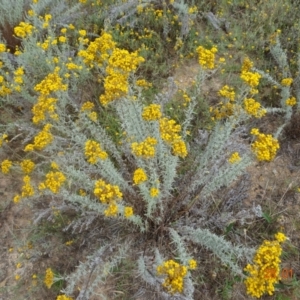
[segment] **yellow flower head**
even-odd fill
[[[275,284],[279,282],[280,278],[280,258],[282,251],[281,244],[286,238],[284,234],[279,232],[275,235],[276,241],[269,241],[265,240],[261,246],[258,249],[254,257],[253,264],[248,264],[244,270],[249,274],[245,281],[246,288],[247,294],[253,297],[259,298],[266,293],[270,295],[274,294],[275,288]]]
[[[241,157],[240,157],[238,152],[236,152],[232,153],[232,154],[228,160],[231,164],[235,163],[241,160]]]
[[[48,188],[49,189],[54,193],[58,193],[62,184],[66,181],[66,177],[65,176],[62,172],[58,171],[50,171],[50,172],[46,174],[46,179],[44,182],[40,183],[39,188],[41,190]]]
[[[191,258],[188,262],[189,263],[189,267],[192,271],[193,270],[197,268],[197,264],[196,260],[192,259]]]
[[[177,139],[179,140],[175,140],[172,144],[172,149],[173,153],[175,156],[179,156],[183,158],[187,156],[188,153],[187,150],[185,142],[181,139]]]
[[[17,195],[14,196],[13,201],[15,203],[19,203],[19,202],[21,198],[21,196],[17,194]]]
[[[135,142],[131,144],[132,152],[137,156],[143,157],[146,158],[151,158],[155,156],[155,147],[153,147],[157,144],[157,140],[156,139],[151,137],[147,137],[143,142],[139,143]]]
[[[82,35],[82,37],[86,36],[87,33],[86,30],[79,30],[78,32],[81,37]]]
[[[160,275],[165,275],[166,277],[162,285],[166,288],[168,292],[172,294],[177,293],[181,293],[183,292],[184,282],[184,277],[187,275],[188,267],[181,265],[173,260],[169,260],[167,261],[166,261],[161,265],[157,267],[157,273]]]
[[[244,100],[244,108],[246,112],[250,115],[255,116],[253,117],[259,118],[265,115],[266,114],[266,110],[261,108],[261,107],[260,103],[251,98],[247,98],[245,99]]]
[[[229,85],[227,85],[223,86],[219,91],[218,94],[223,97],[226,98],[230,99],[230,101],[234,101],[235,95],[234,89],[233,88],[228,86]]]
[[[214,69],[215,65],[214,66],[215,60],[215,54],[218,51],[216,47],[213,47],[209,50],[201,46],[199,46],[196,50],[198,54],[199,58],[199,63],[203,68],[204,69]]]
[[[27,197],[35,195],[34,194],[34,189],[30,182],[30,178],[27,174],[26,177],[25,175],[23,179],[24,185],[22,187],[22,192],[21,196],[23,197]]]
[[[59,170],[59,167],[57,163],[53,161],[52,163],[51,161],[51,168],[54,170]]]
[[[133,176],[133,180],[134,184],[138,185],[139,184],[146,181],[148,178],[146,174],[142,168],[137,168],[139,169],[136,169]]]
[[[244,73],[242,72],[246,72],[250,71],[253,66],[253,61],[252,63],[248,57],[246,57],[243,62],[242,68],[241,72]]]
[[[92,110],[94,107],[95,106],[94,103],[90,102],[92,101],[88,101],[84,103],[81,108],[81,111],[90,110]]]
[[[97,113],[93,111],[94,112],[90,112],[88,115],[89,119],[93,121],[93,122],[97,122],[98,118],[98,117]]]
[[[50,269],[52,268],[47,268],[44,280],[44,282],[48,289],[50,289],[54,281],[54,274],[52,270]]]
[[[178,134],[181,130],[181,126],[178,124],[176,124],[176,121],[172,119],[164,118],[163,118],[159,120],[159,126],[161,137],[163,140],[169,143],[171,143],[177,140],[180,140],[181,138],[182,137]]]
[[[26,174],[30,174],[34,168],[35,166],[34,162],[33,162],[29,159],[25,159],[27,160],[23,160],[20,164],[21,167],[23,172]]]
[[[5,160],[1,163],[1,170],[3,174],[8,174],[12,165],[12,161],[11,161],[7,159]]]
[[[57,296],[56,300],[73,300],[73,298],[71,297],[69,297],[65,295],[61,295]]]
[[[34,28],[34,26],[28,23],[24,22],[20,22],[19,25],[14,28],[14,32],[16,36],[21,38],[25,38],[31,34]]]
[[[147,88],[152,86],[152,83],[147,82],[145,79],[138,79],[140,80],[136,80],[136,85],[142,87]]]
[[[65,43],[67,40],[68,39],[64,36],[60,36],[59,35],[58,40],[60,43]]]
[[[102,151],[101,145],[95,141],[89,140],[85,143],[85,155],[87,159],[88,162],[95,165],[98,160],[99,159],[103,160],[107,159],[108,155],[103,149]]]
[[[1,139],[0,137],[0,148],[5,140],[6,143],[7,141],[8,143],[7,139],[8,135],[7,134],[3,134],[2,137]]]
[[[105,216],[108,217],[113,217],[117,215],[118,211],[118,207],[115,203],[111,203],[113,204],[110,204],[108,208],[104,211]]]
[[[151,104],[151,105],[144,107],[142,115],[143,119],[147,121],[151,121],[158,120],[161,116],[162,115],[161,110],[161,105],[157,104]]]
[[[281,83],[283,86],[287,86],[287,87],[291,85],[293,82],[293,78],[285,78],[283,79],[282,79]]]
[[[297,104],[297,101],[295,97],[291,97],[287,99],[286,102],[285,102],[287,106],[293,106]]]
[[[275,233],[275,239],[280,243],[284,242],[287,238],[284,233],[280,232],[279,231],[276,235]]]
[[[24,151],[42,150],[43,149],[49,144],[52,142],[53,138],[52,134],[49,132],[51,127],[51,124],[46,124],[43,128],[43,130],[37,134],[34,139],[34,143],[33,144],[29,144],[25,147]]]
[[[255,141],[251,146],[252,149],[256,156],[258,160],[263,161],[263,160],[268,161],[269,161],[273,160],[279,147],[279,145],[278,140],[272,137],[272,135],[266,135],[262,133],[261,134],[257,128],[253,128],[250,133],[256,136],[256,140]]]
[[[260,78],[262,77],[259,73],[247,71],[243,71],[240,76],[241,79],[254,90],[256,86],[257,87],[258,86]]]
[[[150,190],[150,195],[153,199],[154,198],[158,196],[160,192],[159,189],[152,187]]]
[[[133,214],[133,208],[131,207],[125,207],[124,210],[124,216],[127,218],[131,217]]]
[[[104,180],[99,180],[95,182],[94,194],[95,194],[103,204],[113,204],[115,201],[120,200],[122,199],[123,195],[118,186],[116,185],[107,184]]]
[[[1,43],[0,44],[0,53],[3,52],[7,51],[6,50],[6,45]]]

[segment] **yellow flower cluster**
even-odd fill
[[[272,137],[272,135],[268,135],[258,132],[260,131],[256,128],[251,129],[251,134],[256,136],[256,141],[251,145],[252,149],[256,156],[259,161],[263,161],[264,160],[269,161],[273,160],[279,147],[279,145],[278,140]]]
[[[107,75],[104,80],[104,85],[105,93],[99,97],[101,104],[105,106],[109,103],[124,96],[128,93],[128,79],[131,71],[135,71],[140,63],[144,61],[144,57],[138,56],[137,52],[130,53],[126,50],[117,48],[115,48],[112,53],[108,60],[108,65],[106,68],[106,73]]]
[[[132,152],[137,156],[143,157],[146,158],[150,158],[155,156],[155,147],[153,147],[157,144],[157,140],[155,138],[151,137],[147,137],[144,141],[139,143],[135,142],[131,144]]]
[[[189,269],[194,270],[197,268],[197,264],[196,260],[192,259],[191,259],[188,261],[189,265]]]
[[[193,14],[198,12],[198,9],[196,5],[191,7],[190,7],[188,11],[189,14]]]
[[[188,269],[194,269],[197,267],[197,263],[195,260],[191,259],[189,262],[189,267],[182,265],[181,265],[173,260],[170,260],[166,261],[161,265],[157,267],[157,273],[160,275],[167,275],[162,285],[166,288],[168,292],[172,294],[177,293],[182,293],[183,291],[184,281],[184,277],[187,275]]]
[[[90,102],[92,101],[88,101],[84,103],[81,108],[81,111],[92,110],[94,107],[94,103]]]
[[[228,160],[231,164],[235,163],[241,160],[241,157],[240,157],[238,152],[236,152],[232,153],[232,154]]]
[[[3,97],[12,93],[12,90],[8,87],[11,87],[11,84],[7,81],[5,80],[4,76],[0,75],[0,96],[2,96]],[[0,53],[6,50],[6,46],[4,44],[0,44]],[[0,69],[3,65],[3,61],[0,60]]]
[[[157,104],[151,104],[148,106],[144,107],[142,115],[142,118],[147,121],[152,121],[160,119],[162,115],[161,110],[161,105]]]
[[[110,72],[105,78],[104,81],[104,85],[105,93],[101,95],[100,94],[99,100],[101,104],[105,106],[109,104],[111,102],[115,100],[125,96],[128,92],[128,75],[116,72],[112,71],[114,72]]]
[[[51,97],[47,97],[53,92],[62,91],[66,91],[68,87],[66,84],[63,84],[62,79],[59,75],[60,68],[56,67],[53,73],[48,74],[41,82],[34,87],[34,90],[40,93],[40,95],[38,98],[38,102],[33,106],[32,111],[34,116],[32,120],[34,124],[37,124],[45,119],[45,113],[48,112],[51,118],[56,119],[59,117],[55,113],[55,105],[58,99]]]
[[[82,70],[82,66],[76,65],[75,63],[71,62],[67,63],[66,62],[66,66],[68,70]],[[76,74],[75,72],[74,74]]]
[[[241,72],[244,73],[242,72],[246,72],[250,71],[253,66],[253,62],[251,62],[251,60],[247,57],[246,57],[243,62]]]
[[[166,117],[159,120],[159,126],[161,137],[162,139],[168,143],[171,143],[182,138],[181,137],[178,133],[181,131],[181,126],[178,124],[176,124],[176,121],[172,119],[170,120]]]
[[[292,106],[293,106],[297,104],[297,101],[295,97],[291,97],[287,99],[285,103],[287,104],[285,105]]]
[[[173,153],[175,156],[186,157],[188,153],[187,150],[185,142],[181,139],[177,140],[175,140],[172,144],[172,149]]]
[[[140,63],[144,62],[144,58],[138,55],[138,53],[136,52],[129,53],[127,50],[123,49],[115,48],[112,53],[108,61],[108,65],[106,69],[106,70],[109,74],[112,68],[113,70],[114,68],[118,69],[126,74],[126,73],[130,73],[131,71],[135,71]]]
[[[1,170],[3,174],[8,174],[12,165],[12,161],[11,161],[7,159],[3,161],[2,160],[1,166]]]
[[[0,137],[0,148],[5,140],[6,143],[7,141],[8,134],[7,136],[7,134],[3,134],[2,137],[1,139]]]
[[[12,93],[12,90],[8,87],[8,83],[5,81],[4,82],[4,77],[2,76],[0,76],[0,82],[2,85],[0,87],[0,96],[2,96],[3,97]]]
[[[50,97],[48,98],[43,96],[39,96],[38,101],[33,107],[32,110],[33,115],[32,122],[35,124],[37,124],[42,121],[45,120],[45,113],[48,112],[50,117],[53,119],[57,119],[59,115],[55,114],[55,105],[58,99]]]
[[[49,74],[38,84],[34,87],[34,90],[38,92],[42,95],[47,96],[52,92],[61,91],[66,91],[68,87],[66,84],[63,84],[62,79],[59,75],[60,68],[59,67],[55,67],[54,72]]]
[[[100,201],[104,204],[109,204],[108,208],[104,211],[105,216],[116,216],[116,215],[118,211],[118,206],[116,205],[116,201],[118,201],[122,199],[123,195],[118,186],[116,185],[107,184],[104,180],[99,180],[95,182],[94,195],[98,197]]]
[[[90,112],[87,114],[90,119],[94,122],[96,122],[98,118],[98,116],[96,112],[91,110],[94,108],[94,103],[93,103],[89,101],[88,101],[84,103],[81,108],[81,112],[88,111],[90,111],[92,112]]]
[[[79,191],[78,192],[80,196],[86,196],[87,194],[85,190],[83,189],[79,189]]]
[[[51,162],[51,168],[55,170],[59,170],[59,167],[57,163],[55,162]]]
[[[112,203],[110,202],[118,200],[122,199],[123,196],[121,191],[120,191],[118,186],[116,185],[107,184],[104,180],[99,180],[95,182],[94,194],[99,198],[102,203],[107,204]]]
[[[219,91],[218,94],[223,97],[226,98],[227,98],[231,101],[234,101],[235,95],[234,89],[233,88],[228,86],[229,85],[227,85],[223,86]]]
[[[24,151],[42,150],[43,149],[49,144],[52,142],[53,138],[53,136],[50,131],[51,125],[52,124],[46,124],[43,128],[43,130],[37,134],[34,139],[34,143],[33,144],[29,144],[25,147]]]
[[[49,26],[49,22],[52,18],[52,15],[51,14],[47,14],[43,17],[45,18],[41,17],[40,16],[41,20],[44,19],[43,28],[47,28]]]
[[[159,189],[152,187],[150,190],[150,195],[153,199],[154,198],[158,196],[160,192]]]
[[[46,271],[45,275],[44,282],[48,289],[50,289],[54,281],[54,274],[51,268],[47,268]]]
[[[237,106],[233,103],[229,101],[224,103],[222,102],[219,103],[219,107],[214,107],[216,108],[211,107],[210,110],[212,116],[212,120],[219,120],[230,116],[233,115],[234,111],[235,110]]]
[[[126,218],[130,218],[133,214],[133,208],[131,207],[125,207],[124,210],[124,215]]]
[[[20,22],[19,25],[14,28],[14,32],[16,36],[22,38],[26,38],[27,35],[31,35],[32,32],[34,28],[34,26],[28,23],[24,22]]]
[[[117,215],[118,211],[118,206],[114,203],[110,204],[109,204],[108,208],[104,211],[104,215],[107,217],[113,216],[112,217]]]
[[[51,171],[46,174],[46,180],[43,182],[39,184],[39,189],[42,190],[46,189],[46,188],[50,189],[53,193],[58,193],[62,184],[66,181],[66,177],[65,176],[62,172],[58,171]]]
[[[253,66],[253,64],[247,57],[244,61],[242,66],[240,78],[248,85],[252,88],[251,91],[252,94],[254,94],[258,93],[258,90],[255,88],[258,86],[260,78],[262,77],[259,73],[250,71]]]
[[[143,79],[138,79],[140,80],[136,80],[136,85],[140,87],[149,88],[147,87],[152,87],[152,83],[150,83]]]
[[[88,115],[89,119],[93,121],[94,122],[96,122],[98,118],[98,117],[97,113],[93,111],[94,112],[90,112]]]
[[[17,195],[14,196],[13,201],[14,203],[18,203],[20,201],[21,197],[18,193]]]
[[[108,154],[104,151],[102,149],[99,143],[95,142],[97,141],[88,140],[85,144],[85,155],[89,163],[94,164],[96,164],[97,160],[100,159],[105,160],[108,156]]]
[[[246,71],[241,73],[240,78],[247,84],[251,87],[253,88],[253,92],[254,90],[254,88],[258,86],[261,76],[260,74],[255,72]]]
[[[6,50],[6,45],[1,43],[0,44],[0,53],[7,51]]]
[[[191,99],[188,94],[184,92],[183,95],[182,95],[185,102],[186,103],[190,102],[191,100]]]
[[[162,285],[167,289],[169,293],[173,294],[179,292],[177,293],[182,293],[183,289],[184,278],[187,274],[188,268],[185,266],[181,265],[173,260],[168,260],[161,265],[157,267],[157,273],[160,275],[167,275],[167,276]]]
[[[199,58],[199,63],[203,68],[204,69],[214,69],[215,65],[215,54],[218,51],[216,47],[213,47],[209,50],[201,46],[199,46],[196,50],[198,54]]]
[[[23,67],[21,67],[17,68],[14,72],[14,83],[17,85],[12,85],[14,89],[15,90],[19,92],[21,91],[21,84],[23,84],[23,79],[24,71]]]
[[[56,300],[73,300],[73,298],[71,297],[69,297],[65,295],[61,295],[57,296]]]
[[[161,109],[161,105],[157,104],[151,104],[143,108],[142,118],[147,121],[154,121],[159,120],[159,127],[161,138],[170,145],[172,146],[172,150],[174,155],[184,157],[188,154],[185,142],[184,142],[179,134],[181,130],[181,126],[178,124],[176,124],[176,121],[171,119],[171,120],[165,117],[161,118],[162,114]],[[141,144],[137,149],[138,144],[133,142],[132,146],[141,153],[141,148],[146,146]],[[186,101],[190,101],[189,95],[184,94],[184,98]],[[155,154],[154,147],[152,147],[153,151],[153,157]],[[141,156],[149,156],[142,154],[135,154]]]
[[[34,189],[30,182],[30,178],[27,174],[26,177],[25,175],[23,179],[24,185],[22,187],[22,192],[21,196],[23,197],[27,197],[35,195],[34,194]]]
[[[160,129],[161,138],[166,142],[172,146],[173,154],[182,157],[186,157],[188,153],[187,151],[185,142],[184,142],[179,134],[181,130],[181,126],[178,124],[176,124],[176,120],[170,120],[166,117],[159,120],[159,131]]]
[[[261,108],[261,107],[260,103],[251,98],[247,98],[245,99],[244,100],[244,108],[246,112],[250,115],[255,116],[253,117],[259,118],[263,117],[266,113],[266,110]]]
[[[267,293],[271,296],[273,294],[275,289],[274,285],[280,280],[280,257],[282,252],[281,243],[285,241],[287,236],[280,232],[275,235],[275,241],[267,241],[266,239],[256,252],[253,265],[248,264],[245,269],[249,274],[249,277],[245,281],[246,288],[249,295],[253,297],[260,298],[263,294]]]
[[[106,61],[109,57],[109,53],[114,49],[116,44],[113,40],[112,36],[109,34],[104,32],[100,37],[95,39],[94,41],[90,43],[86,50],[80,50],[77,55],[83,58],[84,63],[91,67],[94,67],[94,63],[95,64],[100,67],[102,66],[104,61]]]
[[[137,168],[139,169],[136,169],[133,176],[133,180],[134,184],[138,185],[139,184],[147,180],[148,178],[146,174],[142,168]]]
[[[282,78],[281,85],[283,86],[287,86],[287,87],[291,85],[293,82],[293,78],[284,78],[283,80]]]

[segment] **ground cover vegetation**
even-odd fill
[[[289,229],[278,220],[279,204],[254,202],[248,207],[244,206],[241,187],[249,168],[254,165],[265,167],[275,161],[289,139],[299,140],[300,105],[299,6],[295,0],[276,1],[110,0],[68,0],[16,0],[13,7],[10,1],[0,0],[0,152],[0,169],[3,176],[21,181],[12,199],[1,200],[1,217],[10,209],[30,210],[30,224],[20,232],[26,237],[22,242],[16,238],[6,250],[10,253],[19,253],[15,270],[8,284],[0,290],[13,299],[58,299],[249,299],[253,298],[296,299],[300,292],[297,269],[283,267],[285,261],[299,261],[299,253]],[[190,60],[198,71],[184,87],[172,76]],[[297,195],[300,191],[300,181],[291,181],[284,187]],[[293,220],[295,228],[300,228],[299,213]]]

